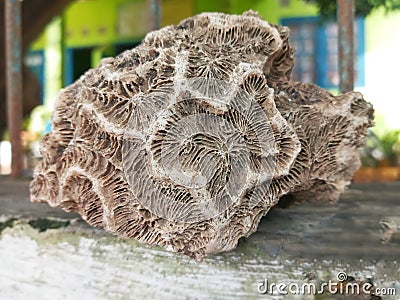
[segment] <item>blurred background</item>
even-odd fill
[[[23,51],[23,112],[24,116],[22,137],[24,156],[24,170],[29,174],[39,158],[38,142],[45,133],[51,130],[51,114],[54,102],[60,89],[72,83],[89,69],[96,67],[102,58],[116,55],[139,44],[147,32],[165,26],[179,23],[184,18],[203,12],[211,11],[238,14],[250,9],[257,11],[268,22],[288,26],[291,30],[291,43],[296,49],[296,66],[293,73],[293,79],[307,83],[311,82],[329,90],[335,94],[339,92],[338,51],[338,25],[335,19],[335,0],[306,1],[302,0],[159,0],[155,1],[143,0],[31,0],[22,2],[22,38],[21,43]],[[355,181],[391,181],[400,180],[400,96],[398,91],[400,63],[398,56],[400,52],[400,11],[396,5],[397,1],[378,1],[356,0],[356,19],[354,23],[354,87],[364,95],[375,107],[376,126],[371,130],[367,146],[362,152],[363,168],[356,174]],[[1,72],[0,77],[0,174],[9,174],[11,170],[11,149],[6,119],[6,72]],[[0,69],[6,71],[5,49],[5,26],[0,27]],[[0,1],[1,25],[4,18],[6,1]]]

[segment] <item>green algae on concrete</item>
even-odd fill
[[[15,221],[17,220],[16,218],[12,218],[8,219],[4,218],[4,221],[0,221],[0,235],[2,231],[6,228],[11,227],[13,226]]]
[[[47,230],[48,229],[56,229],[70,225],[70,221],[68,220],[61,220],[45,218],[41,218],[37,219],[29,220],[28,223],[30,226],[39,230],[39,232],[43,232]]]
[[[338,272],[343,271],[359,280],[371,279],[378,287],[396,288],[396,296],[383,296],[384,300],[400,300],[400,243],[396,232],[383,244],[380,222],[395,224],[399,219],[400,183],[357,185],[346,191],[337,205],[328,205],[320,203],[305,203],[299,206],[294,205],[284,209],[277,208],[261,221],[258,231],[249,237],[240,240],[237,248],[233,251],[212,256],[200,262],[196,262],[185,256],[174,254],[158,247],[146,246],[132,239],[119,238],[88,225],[75,214],[66,213],[48,206],[30,203],[28,191],[29,181],[16,181],[0,176],[0,293],[0,299],[311,299],[333,299],[327,295],[282,295],[258,294],[257,287],[265,278],[274,283],[297,283],[320,282],[335,278]],[[39,232],[39,228],[32,228],[29,220],[45,219],[71,222],[68,226]]]
[[[30,226],[25,219],[5,229],[0,236],[0,256],[2,260],[0,271],[0,298],[9,299],[13,298],[50,299],[86,299],[90,298],[101,299],[308,299],[332,299],[326,295],[315,297],[311,295],[261,295],[256,288],[266,277],[270,282],[302,284],[306,282],[315,282],[326,281],[335,277],[338,272],[344,271],[359,279],[371,278],[381,287],[395,287],[400,293],[400,267],[398,262],[378,261],[374,262],[360,261],[351,265],[343,261],[271,258],[268,253],[257,250],[246,253],[246,242],[239,246],[239,250],[209,257],[199,263],[185,256],[175,254],[160,248],[143,245],[134,240],[115,237],[103,231],[82,226],[81,221],[73,222],[68,226],[42,232]],[[386,296],[384,299],[398,299]]]

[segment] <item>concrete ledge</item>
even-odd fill
[[[370,280],[379,288],[394,288],[397,295],[385,295],[381,299],[400,299],[400,183],[384,184],[354,185],[341,198],[339,204],[309,203],[274,209],[262,220],[258,232],[240,241],[238,248],[231,252],[212,256],[199,263],[184,256],[171,253],[157,247],[150,247],[131,240],[116,237],[101,230],[90,227],[75,214],[68,214],[43,204],[29,203],[28,180],[12,180],[7,177],[0,177],[0,257],[2,261],[0,271],[0,299],[11,299],[178,299],[293,299],[341,299],[327,293],[320,295],[263,295],[256,291],[265,278],[271,283],[297,284],[312,283],[318,284],[335,279],[338,272],[345,272],[359,282]],[[374,299],[366,297],[344,299]]]

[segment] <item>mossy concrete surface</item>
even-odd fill
[[[351,187],[342,197],[339,204],[309,203],[274,209],[262,220],[258,232],[241,241],[234,251],[209,257],[200,262],[172,253],[160,248],[147,246],[131,239],[120,238],[89,226],[75,214],[68,214],[41,204],[30,204],[27,179],[17,181],[0,176],[0,299],[342,299],[326,292],[318,295],[296,294],[289,291],[287,295],[277,294],[260,294],[258,290],[263,282],[301,286],[307,283],[321,284],[330,280],[335,281],[338,273],[343,272],[355,280],[372,282],[377,288],[384,288],[393,295],[382,295],[382,299],[400,299],[400,208],[400,184],[359,185]],[[355,298],[344,299],[373,299],[367,297]]]

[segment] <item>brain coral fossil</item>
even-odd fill
[[[133,237],[144,243],[159,245],[199,260],[208,255],[235,248],[239,239],[256,231],[260,219],[287,193],[297,200],[310,199],[336,201],[360,165],[357,149],[364,145],[368,127],[373,126],[373,108],[357,91],[335,96],[313,84],[304,84],[290,80],[294,59],[294,49],[289,45],[289,28],[269,24],[251,11],[239,16],[216,13],[205,13],[186,19],[176,26],[171,26],[149,33],[138,47],[124,52],[116,57],[103,59],[97,68],[88,71],[80,79],[60,92],[52,119],[52,131],[44,137],[41,143],[42,160],[36,168],[31,186],[31,201],[48,202],[51,206],[77,212],[90,224],[127,237]]]

